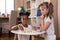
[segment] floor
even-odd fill
[[[0,36],[0,40],[14,40],[14,36],[9,37],[7,34],[3,34],[5,35]],[[45,40],[43,38],[37,39],[36,37],[36,40]],[[56,39],[59,40],[60,40],[60,39]]]
[[[13,40],[14,38],[14,36],[9,37],[7,34],[2,34],[4,35],[0,36],[0,40]]]

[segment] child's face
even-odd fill
[[[40,8],[42,15],[47,15],[48,11],[48,10],[45,5],[44,6],[40,6]]]
[[[28,24],[28,16],[24,15],[21,20],[23,22],[21,23],[25,25],[26,24]]]

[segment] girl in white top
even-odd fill
[[[46,31],[45,38],[45,40],[56,40],[56,37],[54,29],[54,25],[53,14],[52,16],[53,12],[53,4],[50,2],[43,2],[43,3],[39,5],[40,9],[42,14],[40,18],[41,18],[41,29],[44,31]]]
[[[26,35],[18,35],[18,40],[29,40],[30,38],[30,36]],[[28,25],[28,27],[25,27],[21,24],[19,24],[23,26],[24,31],[27,30],[32,31],[32,29],[31,25]]]
[[[21,15],[21,20],[22,24],[18,24],[17,26],[13,26],[12,29],[19,29],[25,31],[26,29],[31,31],[32,29],[31,25],[28,24],[28,18],[29,14],[30,13],[26,12],[25,13]],[[18,35],[18,40],[29,40],[30,36],[26,35]]]

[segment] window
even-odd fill
[[[0,9],[1,15],[3,13],[7,14],[5,13],[10,14],[11,10],[14,10],[14,0],[0,0]]]
[[[5,13],[5,0],[0,0],[0,11],[1,13]]]
[[[11,10],[14,10],[14,0],[6,0],[6,13],[10,14]]]

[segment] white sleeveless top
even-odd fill
[[[18,40],[29,40],[30,36],[28,35],[18,35]],[[28,30],[32,31],[32,26],[30,25],[28,25],[27,29],[26,27],[22,27],[25,29],[23,30],[30,29]]]

